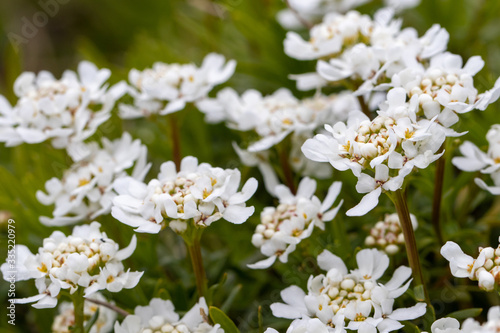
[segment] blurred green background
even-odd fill
[[[231,86],[240,92],[253,87],[267,94],[285,86],[301,97],[311,94],[296,91],[288,75],[314,70],[314,62],[301,62],[288,58],[283,51],[283,42],[286,32],[275,20],[275,14],[286,6],[280,0],[163,0],[123,1],[71,0],[49,1],[5,0],[0,2],[0,93],[15,103],[12,90],[13,82],[22,71],[50,70],[58,78],[65,69],[75,70],[79,61],[85,59],[112,70],[112,82],[126,79],[130,68],[145,69],[157,61],[200,64],[207,52],[218,52],[238,62],[236,73],[224,86]],[[391,203],[385,197],[378,208],[365,217],[347,218],[343,213],[362,198],[354,189],[355,179],[350,173],[335,173],[335,178],[343,181],[344,207],[325,232],[317,232],[297,249],[288,265],[278,264],[268,271],[250,271],[245,265],[262,258],[249,241],[263,207],[273,204],[273,199],[261,191],[248,203],[256,206],[256,213],[246,224],[236,226],[221,220],[207,230],[202,241],[210,285],[226,280],[215,292],[214,304],[226,311],[243,332],[258,332],[258,309],[261,305],[264,327],[284,328],[288,321],[273,318],[268,305],[280,300],[279,291],[292,284],[304,287],[310,274],[318,274],[314,257],[326,247],[353,264],[353,252],[362,245],[370,227],[387,212],[394,212]],[[485,148],[485,133],[491,124],[500,122],[498,102],[485,111],[466,114],[456,130],[470,132],[464,137],[448,143],[443,212],[445,238],[459,242],[467,253],[476,254],[478,245],[496,244],[499,227],[500,201],[474,187],[472,173],[458,173],[449,162],[461,140],[468,139]],[[33,252],[54,229],[42,226],[37,220],[40,215],[50,215],[54,207],[44,207],[36,201],[35,192],[44,188],[44,182],[54,176],[60,178],[70,162],[64,153],[46,143],[8,148],[0,146],[0,209],[16,220],[16,243],[28,245]],[[403,13],[403,26],[414,26],[422,35],[433,23],[439,23],[450,32],[449,50],[465,58],[481,54],[487,65],[474,79],[480,92],[490,88],[500,74],[500,2],[496,0],[424,0],[418,8]],[[130,311],[137,305],[145,305],[153,297],[171,298],[181,312],[189,309],[194,302],[194,280],[181,238],[168,231],[157,235],[139,235],[139,250],[125,263],[133,270],[146,270],[146,275],[137,288],[112,295],[116,304]],[[434,165],[416,175],[410,194],[410,209],[421,221],[417,236],[425,271],[438,317],[463,308],[499,304],[498,296],[480,292],[471,282],[452,279],[446,263],[438,254],[439,248],[429,222],[432,199]],[[231,147],[231,141],[242,139],[222,125],[206,125],[199,111],[190,108],[183,126],[182,152],[221,167],[242,169],[244,177],[260,177],[257,171],[243,167]],[[96,136],[119,137],[124,129],[148,145],[150,160],[155,164],[147,179],[154,177],[161,163],[171,158],[167,135],[147,120],[120,120],[116,115],[101,127]],[[8,326],[4,317],[0,321],[0,329],[15,332],[49,332],[55,309],[36,310],[27,305],[17,305],[16,327]],[[130,240],[133,230],[107,216],[98,219],[105,230],[124,247]],[[16,284],[18,297],[32,296],[36,292],[33,281]],[[0,258],[5,258],[7,229],[5,221],[0,221],[1,243]],[[382,1],[375,1],[360,8],[363,13],[373,14]],[[2,281],[0,285],[0,301],[3,309],[6,302],[8,285]],[[319,184],[318,196],[322,200],[330,182]],[[404,263],[404,256],[396,256],[394,265]],[[350,238],[338,237],[346,231]],[[44,11],[48,21],[42,25]],[[71,228],[60,228],[68,234]]]

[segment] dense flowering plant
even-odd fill
[[[99,7],[98,25],[84,1],[65,6],[65,15],[55,15],[63,1],[41,1],[32,22],[22,16],[22,37],[10,31],[7,37],[21,57],[1,48],[0,88],[8,87],[0,96],[0,235],[5,235],[7,257],[0,270],[7,283],[0,301],[6,305],[8,321],[0,320],[0,332],[131,333],[378,333],[401,331],[414,333],[499,332],[500,250],[499,240],[500,146],[498,63],[492,60],[500,51],[497,35],[499,5],[496,1],[328,0],[181,1],[179,0],[123,3],[119,11],[107,12],[108,5]],[[99,33],[67,41],[73,24],[100,27]],[[79,56],[69,54],[59,46],[75,44]],[[48,37],[67,26],[69,34]],[[77,70],[64,70],[61,65],[73,62]],[[129,24],[127,17],[135,17],[141,28]],[[47,67],[54,73],[27,71]],[[117,26],[113,16],[124,18]],[[51,17],[41,28],[42,17]],[[77,9],[78,20],[69,15]],[[78,59],[83,55],[96,63]],[[11,31],[17,25],[6,21]]]

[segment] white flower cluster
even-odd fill
[[[235,146],[236,151],[244,164],[248,166],[258,166],[264,177],[266,188],[273,195],[274,188],[279,182],[270,162],[269,150],[291,135],[289,157],[289,162],[293,170],[305,176],[311,176],[319,178],[328,178],[331,174],[331,170],[305,158],[299,149],[306,139],[310,137],[325,124],[346,120],[348,114],[351,110],[359,108],[359,104],[351,94],[343,93],[337,94],[330,97],[318,94],[313,97],[300,100],[293,96],[289,90],[283,88],[268,96],[263,96],[260,92],[253,90],[248,90],[240,96],[232,89],[227,88],[219,92],[216,99],[208,99],[199,103],[198,107],[205,113],[208,122],[216,122],[225,121],[228,127],[240,131],[254,131],[257,135],[257,140],[249,144],[246,150]]]
[[[404,248],[405,241],[398,215],[396,212],[392,214],[387,214],[383,221],[378,221],[370,231],[370,235],[365,238],[365,245],[368,247],[376,247],[390,255],[396,254],[402,247]],[[416,230],[418,223],[416,217],[412,214],[410,214],[413,229]]]
[[[302,148],[306,157],[316,162],[328,162],[336,169],[342,171],[350,169],[358,179],[356,190],[360,193],[367,193],[358,205],[348,211],[346,215],[355,216],[364,215],[378,204],[378,198],[383,191],[395,191],[401,188],[405,177],[415,168],[425,168],[443,154],[435,154],[444,142],[445,134],[437,124],[431,121],[424,120],[416,121],[416,114],[418,101],[416,96],[406,103],[406,92],[401,88],[395,88],[389,91],[386,102],[381,108],[377,117],[371,120],[361,113],[352,113],[347,123],[339,122],[333,126],[325,125],[328,135],[320,134],[306,141]]]
[[[132,118],[146,117],[152,114],[164,115],[181,110],[185,107],[186,103],[197,102],[206,97],[215,86],[228,80],[235,70],[236,63],[233,59],[225,63],[225,59],[222,55],[211,53],[206,56],[200,68],[192,64],[175,64],[155,63],[153,68],[142,71],[132,69],[129,74],[130,87],[128,92],[134,99],[134,105],[120,104],[120,116],[127,119]]]
[[[96,321],[92,327],[89,333],[108,333],[112,331],[114,322],[115,322],[117,316],[115,312],[106,307],[97,305],[89,301],[85,301],[84,308],[85,324],[93,317],[97,310],[100,310]],[[64,302],[58,307],[59,314],[54,319],[52,326],[52,333],[71,333],[70,327],[75,325],[74,305],[69,302]],[[99,293],[95,293],[91,298],[106,302],[106,299]]]
[[[72,71],[65,71],[61,79],[55,79],[51,73],[43,71],[36,75],[31,72],[26,72],[20,75],[15,82],[14,87],[15,95],[19,98],[15,106],[11,106],[4,97],[0,95],[0,142],[5,142],[6,146],[15,146],[24,142],[29,143],[39,143],[50,139],[55,148],[64,148],[73,143],[79,143],[94,134],[99,126],[108,119],[117,99],[125,93],[126,87],[124,83],[120,83],[109,89],[106,81],[112,73],[107,69],[98,70],[95,65],[89,62],[83,61],[78,65],[78,75]]]
[[[473,280],[477,280],[480,288],[488,291],[499,290],[500,273],[500,243],[497,248],[491,247],[479,248],[479,254],[476,259],[464,253],[458,244],[448,241],[441,249],[441,253],[449,262],[451,272],[454,277],[467,277]]]
[[[208,308],[205,299],[202,297],[196,305],[186,313],[181,319],[175,311],[174,305],[168,299],[167,301],[157,298],[153,298],[148,306],[136,306],[134,315],[127,316],[121,324],[116,323],[114,328],[116,333],[225,333],[219,324],[212,326],[206,321],[208,312]]]
[[[88,219],[92,220],[101,215],[110,213],[113,198],[117,195],[113,190],[113,184],[116,179],[127,176],[126,170],[134,166],[132,173],[133,178],[142,182],[151,165],[146,163],[147,148],[138,139],[133,141],[131,135],[125,132],[120,139],[111,141],[106,138],[102,138],[102,149],[96,142],[79,145],[78,155],[81,159],[72,165],[70,169],[65,172],[62,179],[53,178],[46,182],[45,187],[48,194],[38,190],[36,194],[38,200],[45,205],[55,204],[53,218],[43,216],[39,219],[44,225],[53,226],[59,226],[73,224]]]
[[[458,148],[464,157],[455,157],[452,159],[452,163],[461,170],[470,172],[475,171],[479,171],[485,174],[490,174],[493,180],[494,186],[488,186],[482,179],[478,178],[475,179],[476,184],[481,188],[488,191],[494,195],[500,195],[500,124],[496,124],[491,127],[486,136],[489,146],[487,153],[483,152],[475,145],[472,142],[466,141]]]
[[[350,87],[362,93],[372,90],[374,85],[384,83],[395,74],[406,68],[427,60],[431,57],[444,51],[448,42],[449,34],[437,24],[428,30],[425,35],[419,38],[416,30],[412,28],[401,29],[401,21],[392,19],[393,11],[387,8],[378,11],[372,19],[368,16],[355,11],[351,11],[345,14],[331,13],[325,16],[322,23],[315,26],[310,30],[310,37],[307,41],[294,32],[288,32],[284,44],[286,54],[300,60],[311,60],[320,59],[317,64],[316,74],[295,75],[299,89],[309,90],[329,83],[348,79]]]
[[[54,308],[57,304],[57,297],[62,289],[68,290],[72,294],[83,288],[84,296],[88,296],[100,290],[106,289],[111,292],[118,292],[124,288],[129,289],[136,286],[144,272],[135,272],[125,271],[121,261],[131,256],[136,247],[136,239],[134,235],[131,242],[126,248],[119,250],[118,245],[103,232],[99,230],[101,225],[97,222],[93,222],[89,225],[78,226],[74,227],[72,235],[66,236],[60,231],[53,232],[49,238],[44,239],[43,245],[35,256],[25,245],[16,245],[16,255],[17,263],[15,269],[16,275],[14,280],[18,281],[36,279],[35,281],[39,294],[31,297],[20,299],[15,299],[15,303],[27,303],[38,302],[32,305],[36,308]],[[10,279],[8,263],[3,263],[1,269],[5,280]]]
[[[286,263],[289,254],[294,251],[297,244],[312,234],[314,227],[324,230],[324,222],[331,221],[337,213],[342,203],[342,200],[337,207],[329,210],[337,198],[341,188],[341,182],[334,182],[330,187],[327,195],[323,203],[314,195],[316,188],[316,181],[306,177],[301,180],[296,195],[292,194],[289,188],[283,185],[278,185],[275,190],[279,201],[278,207],[265,207],[261,214],[261,223],[257,226],[254,234],[252,240],[253,245],[260,248],[261,252],[269,258],[248,266],[251,268],[269,268],[278,258],[281,262]]]
[[[420,108],[417,116],[433,119],[437,116],[436,120],[445,127],[449,127],[459,121],[458,114],[468,112],[474,109],[485,110],[488,105],[497,100],[500,93],[500,80],[496,83],[494,88],[480,95],[474,85],[473,76],[484,67],[484,61],[478,56],[471,57],[463,67],[463,59],[458,55],[445,52],[433,56],[427,64],[417,63],[392,76],[391,87],[403,87],[407,92],[409,98],[417,94]]]
[[[426,303],[419,303],[409,308],[394,309],[394,300],[405,292],[408,288],[410,283],[411,269],[403,266],[396,269],[393,276],[387,283],[383,284],[378,281],[388,267],[389,259],[387,255],[375,249],[364,249],[356,254],[358,268],[349,272],[342,259],[325,250],[318,256],[318,265],[328,273],[315,276],[311,276],[308,281],[307,294],[297,286],[288,287],[280,293],[285,303],[275,303],[270,306],[274,316],[284,318],[295,319],[291,326],[302,326],[304,330],[296,330],[300,332],[345,332],[345,330],[356,330],[362,332],[374,332],[376,327],[381,333],[397,330],[404,326],[398,321],[415,319],[426,313]],[[315,330],[310,329],[315,326]]]
[[[448,317],[437,320],[432,324],[431,329],[431,333],[494,333],[500,330],[500,306],[495,306],[488,309],[487,320],[483,325],[472,318],[467,318],[460,326],[460,322],[457,319]]]
[[[371,1],[372,0],[311,0],[307,1],[295,0],[289,0],[288,2],[291,8],[280,11],[277,15],[278,22],[286,29],[296,29],[302,27],[302,24],[292,9],[295,10],[301,17],[301,18],[310,22],[319,22],[325,14],[333,12],[344,13],[359,6]],[[420,0],[384,0],[384,4],[389,7],[394,9],[395,11],[399,11],[417,6],[420,2]]]
[[[254,178],[250,178],[243,187],[241,192],[237,192],[241,178],[240,172],[235,169],[225,169],[212,167],[206,163],[198,164],[198,160],[194,157],[188,156],[182,160],[180,169],[177,173],[174,163],[170,161],[162,164],[158,178],[150,181],[147,185],[131,177],[120,178],[114,183],[114,187],[119,195],[113,200],[112,215],[121,222],[136,228],[137,232],[157,233],[167,225],[178,233],[183,233],[188,227],[188,220],[193,219],[196,226],[203,227],[209,226],[213,222],[222,218],[230,222],[238,224],[245,222],[254,212],[254,207],[246,207],[245,203],[255,192],[257,188],[257,182]]]

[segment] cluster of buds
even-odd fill
[[[394,255],[400,251],[401,247],[404,247],[405,242],[397,212],[392,214],[387,214],[383,221],[378,221],[370,231],[370,235],[365,238],[365,245],[368,247],[376,247],[390,255]],[[418,225],[416,217],[412,214],[410,214],[413,229],[415,230]]]

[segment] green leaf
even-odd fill
[[[215,307],[211,306],[209,309],[210,318],[212,319],[214,323],[220,324],[222,329],[224,329],[225,333],[240,333],[240,332],[232,320],[223,312],[219,309]]]
[[[99,314],[99,308],[97,308],[97,309],[93,315],[90,319],[86,324],[84,329],[85,331],[85,333],[89,333],[92,327],[96,322],[98,318]]]
[[[482,313],[483,309],[481,308],[468,308],[470,309],[466,309],[457,311],[451,313],[446,317],[451,317],[456,319],[459,320],[463,320],[465,319],[479,316]]]

